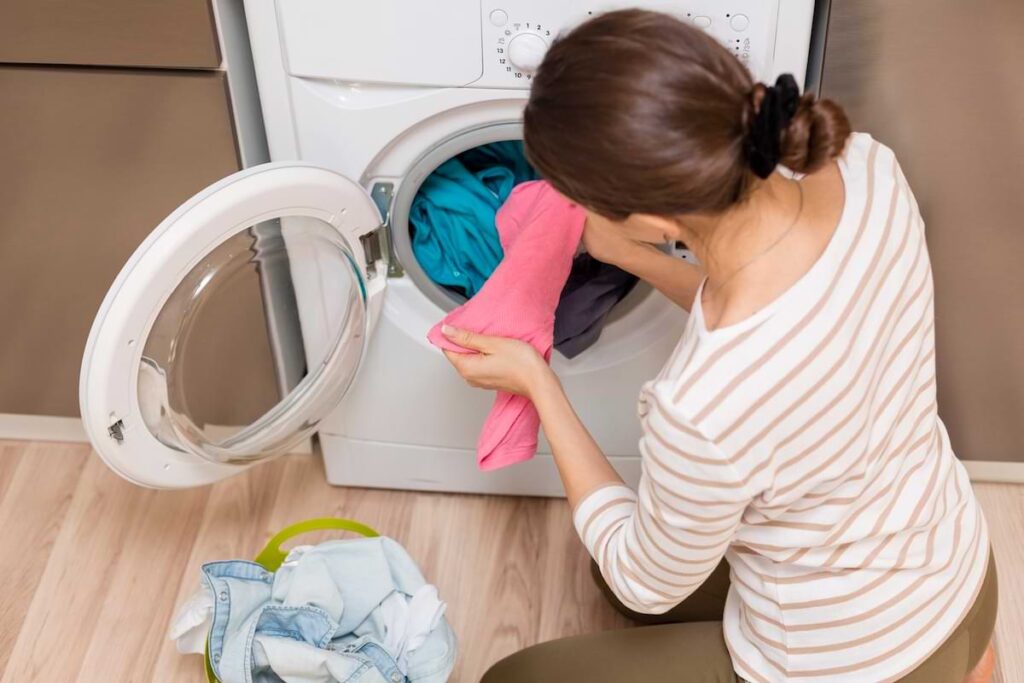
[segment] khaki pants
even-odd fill
[[[645,627],[591,634],[547,642],[527,648],[496,663],[483,677],[483,683],[570,683],[577,681],[592,683],[650,682],[655,683],[736,683],[740,680],[733,671],[732,663],[724,641],[721,620],[729,584],[729,569],[724,560],[701,587],[671,611],[660,615],[645,615],[630,611],[614,597],[593,565],[595,579],[608,599],[619,610]],[[962,622],[946,641],[920,666],[902,679],[902,683],[960,683],[979,661],[991,639],[995,622],[998,590],[995,563],[990,552],[989,565],[981,592]]]

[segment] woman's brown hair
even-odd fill
[[[567,197],[609,218],[621,220],[634,212],[670,216],[696,212],[719,213],[743,199],[757,180],[749,160],[750,129],[768,90],[754,81],[739,59],[706,33],[668,15],[644,10],[621,10],[597,16],[555,41],[535,76],[524,116],[524,136],[527,155],[539,172]],[[840,154],[850,133],[850,125],[840,106],[807,93],[794,102],[789,122],[778,134],[778,162],[796,172],[813,172]]]

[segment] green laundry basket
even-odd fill
[[[377,537],[381,535],[373,529],[358,522],[339,518],[317,518],[296,523],[285,528],[271,538],[263,549],[256,557],[254,561],[270,572],[276,572],[281,566],[289,553],[281,549],[281,545],[293,538],[303,534],[315,531],[332,530],[350,531],[366,537]],[[206,674],[208,683],[220,683],[212,668],[209,653],[209,645],[207,641],[204,657]]]

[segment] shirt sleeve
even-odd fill
[[[662,614],[677,605],[699,587],[722,559],[752,498],[749,486],[717,446],[687,419],[673,411],[667,396],[655,388],[650,394],[650,407],[642,421],[643,433],[640,443],[642,473],[637,492],[623,485],[602,486],[584,497],[574,512],[574,526],[614,594],[629,608],[640,613]]]

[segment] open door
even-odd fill
[[[200,192],[157,226],[122,269],[102,303],[89,335],[80,376],[80,406],[87,433],[99,456],[119,475],[139,485],[158,488],[185,488],[212,483],[283,452],[312,435],[323,418],[335,408],[356,375],[381,305],[388,267],[375,243],[383,222],[373,201],[359,184],[325,169],[293,163],[272,163],[241,171]],[[291,338],[306,347],[308,360],[292,382],[283,382],[276,397],[245,417],[244,424],[222,425],[203,413],[204,398],[193,380],[199,371],[216,374],[216,357],[211,365],[209,329],[230,316],[232,291],[242,277],[263,277],[263,309],[270,317],[278,291],[265,278],[272,271],[289,293],[287,273],[317,274],[316,301],[301,301],[301,330],[291,330]]]

